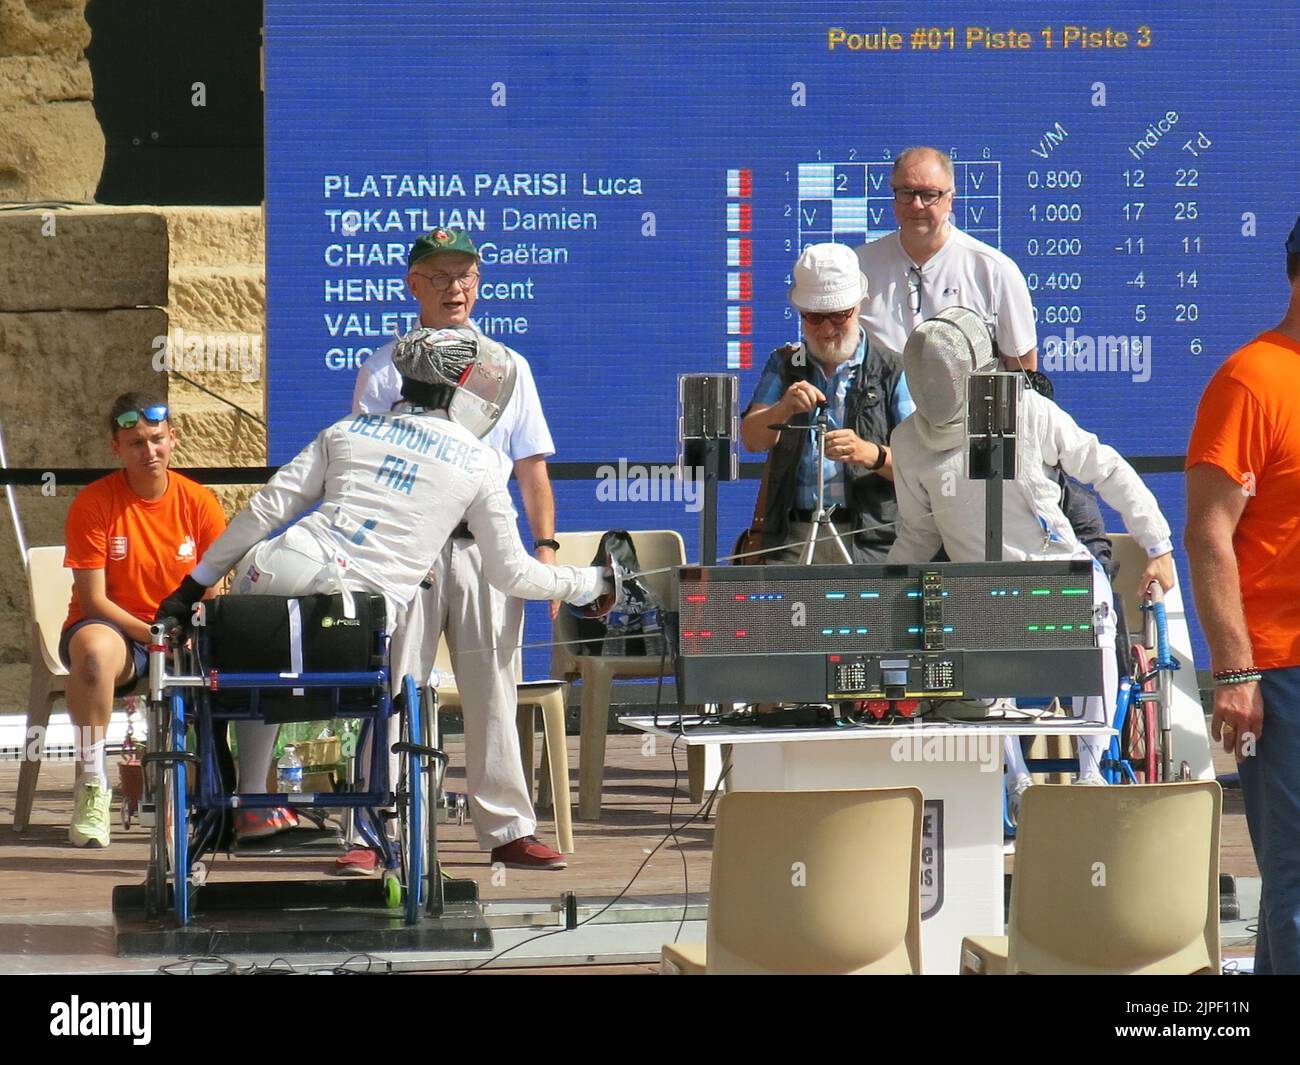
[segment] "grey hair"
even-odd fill
[[[892,174],[896,175],[900,168],[913,159],[920,156],[931,156],[938,162],[945,174],[950,188],[955,186],[955,172],[951,157],[945,152],[940,149],[928,146],[914,146],[905,149],[897,155],[893,163]]]

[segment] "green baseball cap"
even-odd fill
[[[408,260],[408,267],[436,254],[450,252],[458,252],[472,255],[475,259],[479,259],[479,253],[467,234],[461,229],[438,227],[419,237],[412,246]]]

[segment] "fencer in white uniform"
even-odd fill
[[[888,562],[926,562],[942,547],[953,562],[984,561],[985,482],[971,480],[965,475],[967,384],[970,374],[997,369],[997,355],[983,318],[967,308],[951,308],[918,326],[906,342],[902,359],[917,410],[891,434],[899,515],[897,538],[888,555]],[[1028,389],[1021,397],[1018,432],[1019,474],[1005,485],[1003,501],[1003,556],[1007,561],[1093,559],[1075,535],[1060,506],[1060,488],[1048,470],[1057,465],[1098,492],[1103,500],[1120,514],[1126,528],[1150,558],[1140,586],[1156,579],[1168,591],[1174,580],[1171,533],[1155,499],[1129,464],[1113,449],[1079,427],[1069,415],[1051,401]],[[1098,644],[1104,648],[1104,695],[1076,703],[1076,711],[1091,721],[1112,723],[1118,689],[1112,590],[1104,573],[1094,561],[1093,587]],[[1080,782],[1100,782],[1100,758],[1109,741],[1096,736],[1080,740]],[[1022,788],[1029,778],[1017,743],[1008,743],[1009,789]]]
[[[473,533],[482,576],[494,587],[512,597],[587,603],[600,596],[607,583],[598,568],[546,565],[532,558],[519,540],[516,514],[493,447],[479,439],[504,408],[515,379],[513,363],[501,347],[460,332],[418,329],[399,340],[394,358],[412,402],[386,414],[357,414],[331,425],[266,484],[210,548],[183,585],[164,602],[161,613],[184,617],[206,589],[235,567],[231,588],[237,593],[295,595],[346,590],[380,592],[386,599],[390,629],[401,618],[456,528],[463,521]],[[499,674],[513,656],[513,646],[488,655],[466,655],[457,679],[467,703],[492,698]],[[241,779],[264,780],[269,769],[269,747],[263,764],[241,766]],[[319,507],[272,540],[264,537],[319,503]],[[263,748],[259,741],[239,731],[240,751]],[[248,722],[252,730],[273,728]]]

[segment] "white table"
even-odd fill
[[[776,730],[727,727],[689,729],[678,741],[688,746],[731,744],[731,768],[728,786],[731,790],[820,790],[918,786],[927,804],[922,851],[922,965],[925,973],[957,973],[963,936],[1004,933],[1004,885],[1002,740],[1009,735],[1114,735],[1114,731],[1101,725],[1065,719],[959,723],[913,723],[880,727]],[[671,740],[678,735],[673,719],[660,714],[658,727],[652,717],[632,716],[619,718],[624,724]],[[870,904],[864,885],[864,905]]]

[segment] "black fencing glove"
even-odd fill
[[[160,621],[167,617],[177,622],[183,633],[188,633],[192,627],[192,613],[194,605],[200,601],[208,590],[191,576],[187,575],[176,589],[163,599],[154,621]]]

